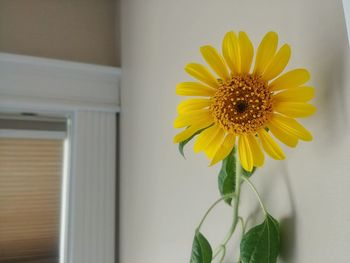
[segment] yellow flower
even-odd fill
[[[204,46],[200,48],[201,55],[217,76],[213,75],[205,66],[195,63],[190,63],[184,68],[187,73],[199,81],[197,82],[184,82],[177,85],[176,94],[184,96],[196,96],[200,98],[190,98],[180,103],[177,108],[178,116],[174,122],[174,128],[186,128],[174,137],[174,142],[178,143],[186,140],[203,130],[197,137],[193,147],[195,152],[204,151],[212,165],[226,158],[237,142],[239,159],[244,169],[251,172],[254,167],[261,167],[264,163],[264,155],[262,149],[274,159],[280,160],[285,158],[283,151],[271,135],[290,147],[296,147],[298,140],[311,141],[313,135],[294,119],[306,117],[317,111],[314,106],[307,102],[314,97],[314,88],[304,85],[310,78],[309,72],[305,69],[295,69],[280,75],[288,63],[291,53],[289,45],[285,44],[277,50],[278,42],[278,35],[274,32],[268,32],[262,40],[257,50],[254,68],[251,69],[254,55],[253,45],[245,32],[241,32],[237,35],[233,32],[228,32],[223,39],[221,56],[213,46]]]

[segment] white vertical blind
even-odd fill
[[[58,254],[60,207],[63,151],[63,139],[55,140],[7,138],[0,138],[0,262],[26,262],[30,260],[37,262],[41,260],[46,260],[51,263],[58,262]]]
[[[115,166],[116,160],[116,113],[89,111],[77,111],[74,117],[73,154],[73,180],[71,186],[71,205],[70,209],[71,213],[68,239],[70,251],[69,262],[80,263],[114,263],[115,247],[115,184],[116,170]]]

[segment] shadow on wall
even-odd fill
[[[282,185],[284,195],[283,200],[287,201],[286,205],[289,209],[287,214],[279,220],[280,224],[281,238],[281,251],[280,256],[284,263],[295,263],[294,256],[293,257],[296,247],[296,233],[297,215],[296,210],[295,199],[293,193],[292,186],[286,163],[282,163],[278,172],[272,175],[267,177],[264,182],[259,188],[260,193],[266,200],[275,198],[276,194],[271,191],[271,189],[281,188]],[[247,219],[246,224],[251,227],[261,223],[258,219],[261,212],[260,206],[256,205],[252,212],[251,211]],[[279,178],[277,181],[277,176]]]
[[[336,139],[336,141],[341,142],[340,138],[347,135],[343,130],[347,130],[349,122],[349,113],[350,107],[347,103],[347,98],[349,78],[348,74],[350,69],[349,48],[345,46],[342,51],[337,53],[331,58],[329,63],[324,67],[322,76],[323,76],[322,82],[325,83],[326,89],[323,89],[323,94],[320,94],[321,98],[319,104],[323,106],[318,110],[324,121],[324,130],[327,134],[325,139],[332,140]],[[337,118],[333,118],[336,113]]]
[[[322,116],[324,128],[324,139],[331,140],[335,140],[340,143],[343,140],[339,139],[349,135],[343,131],[347,131],[349,127],[350,105],[347,104],[348,92],[350,81],[349,75],[350,69],[350,54],[349,49],[347,46],[331,58],[329,63],[323,67],[323,72],[321,81],[326,88],[323,89],[323,93],[319,93],[319,105],[323,105],[318,114]],[[290,202],[290,214],[280,220],[281,234],[281,259],[286,263],[294,263],[296,247],[298,216],[293,191],[289,173],[285,163],[283,166],[284,170],[281,174],[286,187],[286,193]],[[335,113],[338,117],[334,118]]]
[[[322,138],[322,140],[328,140],[335,143],[334,147],[337,147],[337,144],[342,142],[345,136],[349,136],[345,131],[349,129],[350,106],[347,102],[349,95],[350,79],[349,75],[350,69],[350,54],[348,45],[328,59],[329,63],[322,67],[321,77],[318,81],[322,83],[323,89],[319,89],[318,100],[318,105],[322,105],[319,109],[318,116],[322,118],[323,132],[317,136]],[[284,263],[295,263],[297,232],[299,214],[298,216],[295,200],[296,189],[292,189],[291,176],[288,171],[286,163],[283,163],[279,173],[285,185],[285,195],[288,197],[290,210],[287,216],[280,219],[281,235],[281,258]],[[274,183],[274,179],[270,178],[264,182],[262,196],[268,197],[269,193],[267,189],[271,188]],[[251,216],[255,216],[259,212],[258,208]]]
[[[289,175],[287,170],[286,165],[283,165],[284,171],[282,174],[283,180],[285,184],[286,188],[286,193],[290,202],[290,213],[288,217],[285,217],[280,220],[281,240],[281,257],[286,263],[290,263],[295,262],[293,257],[295,253],[296,243],[296,231],[297,217],[296,210],[293,193],[290,178],[289,180]]]

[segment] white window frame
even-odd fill
[[[41,131],[35,130],[26,130],[6,129],[0,129],[0,138],[17,138],[38,139],[59,139],[64,140],[67,136],[66,132],[60,131],[49,131],[39,130]]]
[[[115,186],[116,166],[116,114],[120,111],[119,102],[119,89],[121,72],[118,68],[17,55],[0,53],[0,113],[27,112],[42,114],[51,114],[69,119],[68,132],[68,139],[65,143],[66,158],[65,163],[64,187],[62,217],[63,226],[61,236],[65,237],[61,241],[61,263],[86,263],[90,262],[109,263],[115,263],[115,202],[116,190]],[[15,136],[12,130],[6,132]]]

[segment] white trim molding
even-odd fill
[[[115,114],[108,112],[84,111],[80,111],[75,114],[74,135],[73,151],[72,178],[70,188],[70,207],[68,215],[69,222],[67,235],[68,247],[67,262],[72,263],[115,263],[115,228],[116,166],[116,118]]]
[[[3,53],[0,53],[0,106],[10,108],[14,105],[27,109],[32,107],[46,109],[50,108],[67,110],[84,109],[89,109],[119,112],[119,94],[120,76],[121,72],[119,68],[64,61],[52,59],[41,58]]]

